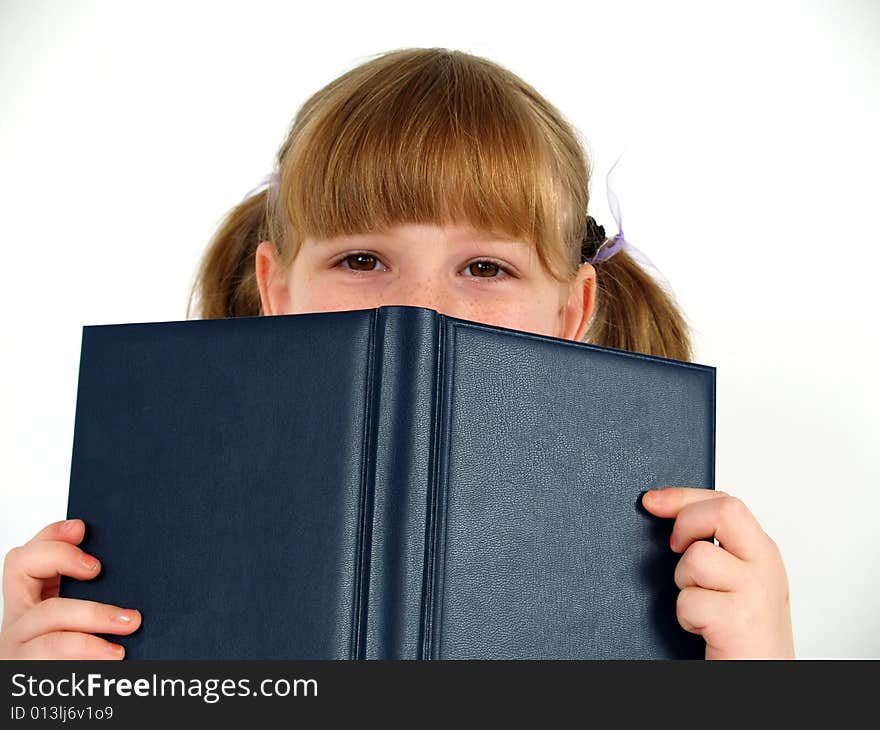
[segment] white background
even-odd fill
[[[4,553],[65,514],[82,325],[182,319],[197,260],[223,214],[268,173],[295,111],[312,92],[372,54],[406,46],[445,46],[485,56],[510,68],[545,95],[584,134],[595,169],[590,212],[612,232],[604,173],[626,151],[611,180],[622,205],[627,236],[663,272],[693,325],[697,361],[718,368],[717,487],[742,498],[781,547],[791,581],[796,648],[801,657],[880,657],[878,461],[877,312],[880,20],[877,1],[735,3],[574,2],[447,2],[426,4],[405,2],[245,4],[0,2],[0,223],[2,230],[0,401],[0,549]]]

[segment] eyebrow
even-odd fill
[[[473,240],[481,242],[491,242],[518,243],[522,245],[529,246],[528,242],[500,233],[497,234],[489,232],[477,231],[471,234],[465,234],[460,237],[453,238],[453,242],[462,242],[466,240]],[[370,231],[362,233],[340,236],[340,238],[360,238],[383,235],[382,231]],[[320,239],[317,243],[328,243],[331,239]]]
[[[514,238],[504,234],[495,234],[487,232],[477,232],[472,235],[467,237],[479,241],[496,241],[512,243],[519,243],[525,245],[529,245],[520,239]]]

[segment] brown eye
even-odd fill
[[[348,267],[357,271],[372,271],[375,267],[376,257],[365,253],[358,253],[347,256],[343,261],[348,263]]]
[[[499,266],[489,261],[478,261],[470,264],[468,268],[472,276],[486,278],[491,278],[497,275],[499,270]]]

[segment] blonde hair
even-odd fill
[[[272,241],[285,268],[291,264],[305,238],[323,238],[381,230],[405,223],[468,224],[482,231],[533,242],[541,265],[559,282],[572,282],[581,261],[581,242],[587,230],[590,167],[577,133],[555,108],[523,80],[494,62],[459,51],[434,48],[403,49],[381,54],[341,75],[309,98],[300,109],[277,156],[278,190],[261,190],[228,212],[202,258],[190,296],[187,318],[196,296],[200,318],[255,316],[262,313],[255,269],[255,249],[262,240]],[[597,302],[584,342],[683,360],[691,360],[688,326],[670,294],[624,250],[597,265]]]

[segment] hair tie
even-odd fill
[[[606,239],[604,227],[598,224],[592,216],[588,216],[587,223],[587,232],[581,244],[581,263],[587,262],[594,264],[607,260],[613,256],[619,251],[630,246],[621,233],[610,239]]]

